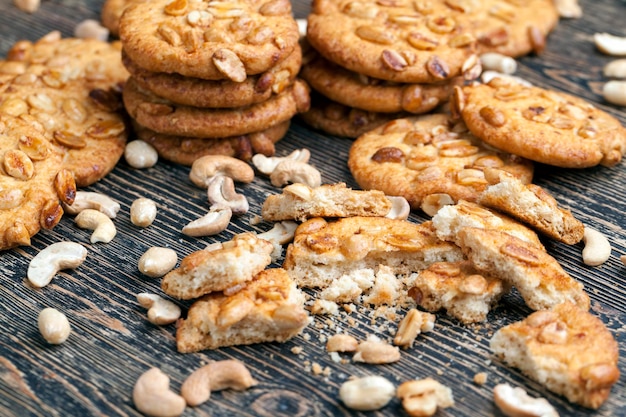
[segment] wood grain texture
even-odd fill
[[[607,235],[614,249],[611,258],[603,266],[592,268],[581,264],[581,244],[572,246],[546,241],[547,249],[573,277],[583,282],[592,300],[592,311],[603,319],[619,341],[621,378],[608,401],[596,412],[572,405],[491,357],[489,338],[498,328],[530,314],[516,292],[506,297],[484,325],[466,326],[440,314],[434,331],[420,336],[413,348],[403,352],[402,361],[384,366],[332,362],[324,349],[324,339],[335,332],[321,316],[299,336],[283,344],[270,343],[186,354],[176,353],[173,325],[162,327],[151,325],[134,297],[140,292],[160,292],[159,280],[146,278],[137,271],[137,259],[151,246],[169,246],[177,252],[179,259],[211,242],[228,239],[244,230],[267,231],[271,224],[249,225],[267,195],[278,192],[265,177],[257,177],[253,183],[237,187],[250,201],[251,213],[235,219],[224,234],[207,238],[191,238],[181,234],[181,228],[207,211],[206,193],[190,184],[187,168],[163,162],[147,170],[133,170],[122,160],[108,177],[87,189],[112,195],[123,207],[115,221],[119,235],[109,244],[89,244],[90,232],[75,227],[71,216],[65,216],[54,230],[36,234],[32,245],[0,253],[0,416],[139,416],[131,401],[132,387],[139,374],[156,365],[171,377],[174,391],[192,371],[207,361],[232,358],[244,361],[260,384],[245,392],[216,392],[207,404],[186,410],[184,416],[292,416],[405,415],[396,399],[380,412],[358,413],[346,409],[338,400],[338,388],[350,376],[381,374],[397,384],[408,379],[431,376],[452,387],[457,405],[437,415],[464,416],[500,416],[492,401],[491,389],[501,381],[523,386],[534,396],[543,395],[565,416],[626,416],[625,380],[626,376],[626,268],[618,258],[626,252],[626,162],[612,168],[599,167],[577,171],[538,166],[535,182],[544,187],[583,222]],[[626,122],[625,109],[607,105],[601,98],[602,67],[613,58],[601,55],[592,44],[593,33],[605,31],[626,37],[626,4],[619,0],[581,1],[585,16],[580,20],[563,20],[549,38],[544,55],[520,58],[518,74],[537,85],[579,95]],[[9,0],[0,2],[0,56],[18,39],[34,40],[55,28],[70,37],[74,26],[84,18],[98,19],[102,0],[43,0],[40,10],[31,15],[18,11]],[[351,141],[321,134],[294,120],[287,136],[276,147],[280,155],[305,147],[312,151],[312,163],[320,169],[325,183],[343,181],[356,188],[346,164]],[[87,260],[77,269],[60,272],[48,287],[36,290],[24,284],[29,260],[44,247],[61,240],[78,241],[89,249]],[[48,346],[38,333],[36,322],[39,310],[52,306],[67,313],[73,333],[64,345]],[[386,338],[396,325],[383,317],[372,317],[372,310],[360,309],[351,315],[357,325],[352,328],[346,320],[335,325],[361,339],[372,333]],[[158,204],[158,216],[153,226],[141,230],[130,223],[129,206],[137,197],[149,197]],[[303,0],[294,3],[295,17],[305,17],[310,5]],[[483,387],[471,383],[476,372],[486,372],[489,378]],[[330,375],[316,375],[310,370],[313,362],[330,369]],[[413,213],[410,220],[419,222],[427,219],[419,213]],[[301,355],[290,352],[293,347],[303,347]]]

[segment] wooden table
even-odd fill
[[[507,297],[482,326],[464,326],[441,314],[433,332],[420,336],[414,347],[404,352],[400,363],[384,366],[332,362],[324,349],[324,338],[335,331],[326,327],[325,317],[318,317],[301,335],[283,344],[269,343],[188,354],[176,353],[173,325],[162,327],[151,325],[134,297],[141,292],[160,292],[159,279],[148,279],[137,271],[137,260],[149,246],[171,246],[181,258],[213,241],[230,239],[232,235],[246,230],[265,231],[270,224],[249,225],[250,218],[258,213],[267,193],[278,193],[265,177],[257,177],[253,183],[239,188],[250,199],[250,213],[234,220],[225,233],[209,238],[188,238],[180,232],[183,225],[207,212],[206,195],[188,181],[188,168],[164,162],[145,170],[134,170],[121,160],[113,173],[87,190],[102,192],[116,199],[122,207],[115,222],[119,234],[110,244],[89,244],[90,232],[76,228],[71,217],[64,217],[55,229],[35,235],[31,246],[0,252],[0,416],[28,416],[139,415],[131,401],[132,386],[139,375],[154,365],[171,377],[173,390],[178,390],[186,376],[206,361],[234,358],[244,361],[260,384],[245,392],[226,391],[214,394],[207,404],[185,410],[185,416],[300,416],[359,415],[345,408],[338,399],[338,387],[350,376],[381,374],[395,383],[430,376],[453,388],[456,405],[437,415],[466,416],[501,415],[492,402],[492,387],[501,381],[523,386],[534,396],[544,395],[563,415],[626,416],[624,389],[626,374],[626,268],[618,258],[626,252],[626,177],[624,161],[616,167],[569,170],[538,166],[535,182],[548,190],[586,224],[607,235],[614,249],[608,262],[599,267],[586,267],[581,260],[582,244],[571,246],[546,241],[548,251],[561,262],[566,271],[584,284],[592,300],[592,312],[601,317],[620,343],[622,378],[614,387],[611,397],[598,412],[574,406],[491,357],[489,338],[499,327],[522,318],[530,312],[516,295]],[[619,0],[583,0],[584,18],[577,20],[563,20],[551,35],[544,55],[521,58],[518,74],[537,85],[566,91],[587,99],[626,123],[626,109],[608,105],[601,98],[602,66],[612,59],[597,52],[592,41],[593,33],[606,31],[626,37],[626,4]],[[71,37],[75,24],[87,18],[98,18],[102,0],[43,0],[40,10],[31,15],[18,11],[9,0],[0,3],[0,52],[2,56],[17,39],[35,40],[54,28]],[[312,151],[312,163],[321,170],[325,184],[340,181],[357,187],[345,164],[351,141],[313,131],[296,119],[286,137],[276,146],[279,156],[304,146]],[[29,260],[45,247],[62,239],[83,243],[90,253],[81,267],[60,273],[49,286],[36,291],[24,284]],[[52,306],[66,312],[73,328],[68,342],[57,347],[45,344],[35,325],[40,310]],[[129,219],[129,206],[137,197],[149,197],[157,202],[159,213],[155,224],[143,230],[133,226]],[[371,333],[387,338],[385,317],[370,318],[371,311],[363,309],[351,315],[358,325],[338,324],[360,339]],[[393,400],[385,409],[368,415],[404,415],[398,400]],[[297,17],[305,17],[310,5],[301,0],[294,7]],[[483,387],[471,383],[477,372],[486,372],[489,378]],[[330,375],[315,375],[311,368],[314,362],[330,370]],[[420,213],[412,213],[410,220],[420,222],[427,218]],[[302,354],[291,353],[294,347],[302,347]]]

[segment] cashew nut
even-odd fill
[[[410,213],[410,206],[406,198],[399,196],[388,196],[387,198],[391,201],[392,205],[390,210],[385,217],[392,219],[397,219],[406,220]]]
[[[421,205],[421,209],[428,215],[432,217],[443,207],[447,205],[454,205],[454,201],[451,196],[445,193],[434,193],[436,194],[431,194],[423,198]]]
[[[205,216],[191,222],[182,228],[182,232],[187,235],[197,237],[214,235],[224,231],[227,227],[232,217],[232,212],[229,207],[213,206]]]
[[[146,415],[153,417],[173,417],[181,415],[184,411],[186,406],[185,399],[171,391],[169,388],[170,378],[157,368],[152,368],[140,376],[137,380],[134,386],[132,395],[134,404],[139,411]]]
[[[116,229],[111,219],[103,213],[92,209],[85,209],[78,214],[75,218],[75,222],[78,227],[86,229],[93,230],[93,232],[90,239],[91,243],[101,242],[106,243],[110,242],[116,235]]]
[[[127,143],[124,152],[124,156],[127,163],[134,168],[140,169],[153,167],[158,161],[158,154],[155,148],[148,143],[142,140],[134,140]]]
[[[321,173],[315,168],[307,163],[289,159],[280,162],[272,172],[269,177],[273,186],[280,187],[289,183],[302,183],[307,185],[312,188],[319,187],[321,184]]]
[[[578,18],[582,17],[582,9],[578,3],[578,0],[554,0],[554,3],[561,18]]]
[[[603,73],[605,77],[616,78],[626,78],[626,59],[618,59],[612,61],[605,65],[603,69]]]
[[[285,160],[294,160],[306,163],[308,163],[310,156],[310,151],[305,148],[296,150],[284,157],[267,157],[262,154],[255,154],[252,158],[252,163],[257,169],[261,173],[269,176],[274,170],[279,163]]]
[[[95,192],[77,191],[75,199],[72,205],[63,204],[64,211],[68,214],[75,215],[86,209],[95,209],[105,214],[111,218],[115,218],[120,208],[120,204],[116,202],[109,197],[103,194]]]
[[[582,254],[584,264],[591,266],[597,266],[602,264],[609,259],[611,252],[611,247],[609,241],[603,234],[596,230],[585,226],[584,230],[583,241],[585,245]]]
[[[66,341],[70,334],[71,330],[70,324],[65,314],[53,308],[45,308],[38,314],[38,327],[41,334],[46,341],[51,344],[60,344]]]
[[[530,82],[520,77],[495,71],[487,70],[489,71],[484,71],[481,75],[481,79],[482,83],[486,84],[490,82],[493,78],[499,78],[505,82],[512,84],[520,84],[524,86],[531,87],[532,85]]]
[[[626,106],[626,81],[609,81],[604,85],[603,90],[603,96],[605,100],[613,104],[622,106]]]
[[[282,222],[275,223],[272,229],[257,235],[258,238],[266,240],[276,244],[283,245],[293,240],[295,233],[295,231],[298,226],[297,222],[291,221],[280,221]]]
[[[201,188],[206,188],[211,178],[217,175],[224,175],[229,177],[236,181],[246,183],[252,182],[254,178],[254,170],[246,162],[232,157],[221,155],[207,155],[197,159],[193,162],[189,176],[190,180],[197,186]]]
[[[507,384],[499,384],[494,387],[493,393],[494,395],[494,401],[503,414],[510,417],[517,417],[521,416],[528,417],[558,417],[558,413],[545,398],[533,398],[529,396],[525,390],[519,387],[514,388]]]
[[[139,227],[147,227],[151,225],[155,219],[157,214],[157,209],[156,205],[154,201],[150,199],[141,197],[133,201],[130,210],[130,219],[133,224]]]
[[[74,37],[84,39],[97,39],[103,41],[107,41],[109,36],[109,31],[106,27],[102,26],[98,20],[90,19],[86,19],[78,24],[74,29]]]
[[[507,74],[512,74],[516,72],[517,68],[517,63],[515,59],[509,56],[494,52],[487,52],[480,55],[480,59],[482,66],[483,70],[488,71],[496,71],[500,73]]]
[[[339,391],[339,396],[342,402],[350,409],[364,411],[371,411],[380,409],[388,404],[395,394],[395,385],[382,376],[374,376],[374,375],[346,381],[342,384]]]
[[[28,268],[27,275],[28,281],[34,286],[38,288],[44,287],[51,281],[58,271],[65,269],[78,267],[86,259],[87,253],[87,249],[79,243],[69,242],[57,242],[47,247],[38,253],[31,261]]]
[[[236,193],[233,179],[227,176],[221,175],[215,175],[208,182],[207,194],[210,205],[215,205],[228,206],[231,210],[233,214],[241,215],[246,213],[249,208],[249,204],[245,195]]]
[[[38,9],[40,5],[40,0],[15,0],[13,1],[15,6],[22,11],[29,13],[33,13],[38,10]]]
[[[193,407],[201,404],[207,401],[210,397],[210,392],[226,389],[233,389],[239,391],[245,390],[257,383],[252,377],[250,373],[244,364],[237,360],[224,360],[213,362],[200,368],[195,371],[186,379],[181,387],[181,394],[188,404]]]
[[[171,301],[165,299],[156,294],[146,293],[139,293],[136,298],[139,304],[143,307],[148,309],[147,317],[150,322],[156,325],[166,325],[174,322],[180,318],[181,310],[176,304]]]
[[[298,26],[300,39],[301,38],[303,38],[306,36],[307,28],[307,19],[304,19],[300,18],[295,20]]]
[[[151,247],[141,256],[138,262],[138,268],[141,273],[150,277],[155,278],[163,276],[173,269],[177,261],[177,254],[173,249],[162,247]]]
[[[594,33],[594,42],[597,48],[602,52],[609,55],[616,56],[622,56],[626,55],[626,37],[620,37],[612,35],[608,33]]]

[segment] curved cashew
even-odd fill
[[[141,197],[133,201],[130,210],[130,219],[133,224],[140,227],[147,227],[151,225],[155,219],[157,214],[157,209],[156,205],[154,201],[150,199]]]
[[[584,264],[591,266],[597,266],[602,264],[609,259],[611,252],[611,246],[607,238],[603,234],[596,230],[585,226],[584,230],[583,241],[585,245],[582,254]]]
[[[410,206],[406,198],[399,196],[388,196],[387,198],[391,201],[392,205],[390,210],[385,217],[393,219],[397,219],[406,220],[410,213]]]
[[[597,48],[602,52],[608,55],[617,56],[622,56],[626,55],[626,37],[620,37],[612,35],[608,33],[594,33],[594,42]]]
[[[192,406],[196,406],[201,404],[208,400],[212,391],[217,391],[225,389],[233,389],[239,391],[245,390],[257,383],[252,377],[245,365],[241,362],[236,360],[224,360],[213,362],[200,368],[195,371],[186,379],[181,387],[181,394],[185,399],[188,405]]]
[[[38,327],[41,334],[46,341],[51,344],[60,344],[66,341],[71,332],[70,324],[65,314],[53,308],[45,308],[38,314]]]
[[[349,380],[342,384],[339,391],[339,396],[342,402],[350,409],[364,411],[371,411],[383,408],[395,396],[395,385],[382,376],[367,376],[361,378]]]
[[[174,322],[180,318],[181,310],[176,304],[159,296],[159,295],[148,293],[139,293],[136,298],[139,304],[143,307],[148,309],[147,317],[150,322],[157,325],[166,325]]]
[[[613,104],[622,106],[626,106],[626,81],[617,81],[613,80],[606,83],[603,88],[603,96],[605,100]]]
[[[191,222],[182,228],[182,232],[187,235],[197,237],[214,235],[219,233],[226,229],[232,217],[232,212],[229,207],[213,206],[205,216]]]
[[[282,222],[275,223],[272,229],[257,235],[258,238],[266,240],[281,245],[285,244],[293,240],[295,233],[295,231],[298,226],[297,222],[291,221],[280,221]]]
[[[279,163],[285,160],[294,160],[306,163],[308,163],[310,156],[310,151],[305,148],[296,150],[284,157],[267,157],[262,154],[255,154],[252,158],[252,162],[259,172],[266,175],[270,175],[274,170]]]
[[[481,75],[481,79],[482,83],[486,84],[494,78],[499,78],[506,82],[513,84],[520,84],[524,86],[531,87],[532,85],[530,82],[520,77],[516,76],[495,71],[487,70],[489,71],[484,71]]]
[[[454,201],[451,196],[445,193],[435,193],[427,196],[422,200],[421,207],[422,211],[431,217],[435,215],[440,209],[446,205],[453,205]]]
[[[500,410],[507,416],[515,417],[519,416],[536,417],[557,417],[558,413],[545,398],[533,398],[529,396],[525,390],[519,387],[514,388],[507,384],[499,384],[494,387],[493,393],[494,395],[494,401]]]
[[[173,269],[177,261],[177,254],[173,249],[162,247],[151,247],[141,256],[138,262],[138,269],[143,274],[153,278],[161,277]]]
[[[184,412],[186,405],[184,398],[176,394],[169,389],[170,378],[157,368],[152,368],[140,376],[134,385],[132,397],[137,410],[148,416],[157,417],[172,417],[181,415]]]
[[[158,161],[158,154],[155,148],[148,143],[142,140],[134,140],[127,143],[124,150],[124,156],[127,163],[134,168],[140,169],[153,167]]]
[[[235,181],[247,183],[251,182],[254,178],[254,170],[245,162],[236,158],[222,155],[207,155],[197,159],[193,162],[189,176],[190,180],[197,186],[201,188],[206,188],[211,178],[217,175],[224,175],[230,177]]]
[[[233,179],[227,176],[221,175],[215,175],[208,182],[207,194],[210,205],[214,205],[229,206],[233,214],[241,215],[246,213],[249,208],[249,204],[245,195],[236,193]]]
[[[90,239],[91,243],[101,242],[108,243],[116,236],[116,229],[111,219],[103,213],[92,209],[85,209],[78,214],[75,218],[75,222],[78,227],[93,230],[93,232]]]
[[[499,72],[505,74],[512,74],[516,72],[517,68],[517,63],[515,59],[505,55],[499,53],[491,52],[480,54],[480,59],[482,66],[483,70],[488,71],[490,70]]]
[[[115,218],[120,208],[120,204],[116,202],[109,197],[103,194],[95,192],[77,191],[75,199],[72,205],[63,204],[64,212],[70,214],[75,215],[86,209],[95,209],[105,214],[110,218]]]
[[[273,186],[280,187],[288,183],[302,183],[307,185],[312,188],[319,187],[321,184],[321,173],[315,168],[307,163],[293,160],[284,160],[279,163],[270,175],[270,179]]]
[[[78,243],[70,242],[57,242],[47,247],[38,253],[31,261],[28,268],[27,275],[28,281],[34,286],[38,288],[44,287],[51,281],[58,271],[65,269],[78,267],[86,259],[87,253],[87,249]]]

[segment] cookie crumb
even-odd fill
[[[321,365],[315,362],[313,362],[311,368],[313,374],[315,375],[319,375],[323,373],[323,369]]]
[[[298,355],[302,353],[303,352],[303,348],[300,346],[296,346],[292,348],[291,347],[291,352],[294,354]]]
[[[475,374],[473,378],[473,382],[477,385],[481,386],[485,384],[487,380],[487,374],[484,372],[480,372],[476,374]]]

